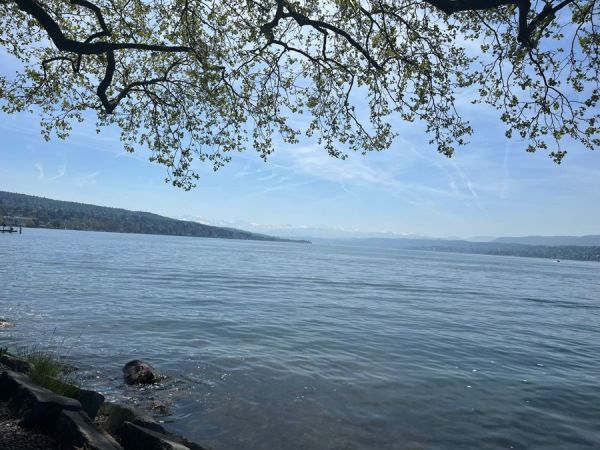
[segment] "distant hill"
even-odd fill
[[[600,246],[600,235],[587,235],[585,236],[536,236],[514,237],[503,237],[495,239],[493,242],[507,243],[531,245],[558,246]]]
[[[424,239],[411,239],[405,238],[391,239],[374,238],[370,239],[353,239],[328,241],[332,243],[336,242],[345,245],[376,247],[388,249],[392,248],[446,252],[528,257],[548,258],[557,260],[564,259],[591,261],[600,261],[600,246],[591,246],[571,245],[565,246],[531,245],[499,242],[495,241],[489,242],[473,242],[462,240]]]
[[[252,240],[298,242],[309,242],[291,240],[229,228],[222,228],[193,222],[178,220],[146,212],[140,212],[73,202],[62,201],[15,193],[0,191],[0,221],[21,223],[26,226],[33,227],[97,231],[184,236]]]

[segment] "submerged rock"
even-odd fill
[[[158,400],[154,400],[149,406],[149,408],[153,413],[165,416],[171,415],[172,414],[170,406],[168,402]]]
[[[152,384],[160,381],[161,377],[151,365],[141,360],[134,360],[127,363],[123,368],[124,382],[129,385],[140,384]]]

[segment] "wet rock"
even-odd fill
[[[105,397],[101,394],[97,392],[91,390],[79,389],[78,397],[77,397],[81,404],[83,409],[93,421],[94,417],[95,418],[100,408],[105,401]]]
[[[31,364],[24,360],[14,356],[6,354],[3,354],[0,358],[0,363],[12,370],[12,371],[20,373],[27,373],[31,370]]]
[[[66,363],[61,363],[61,368],[63,373],[66,374],[70,374],[79,371],[79,368],[76,366],[72,364]]]
[[[135,417],[134,419],[129,422],[134,423],[132,424],[148,429],[160,433],[167,434],[167,432],[163,426],[150,417],[144,415],[140,415]]]
[[[104,430],[117,438],[125,450],[151,450],[155,449],[166,450],[206,450],[204,447],[189,441],[180,436],[171,434],[150,417],[139,413],[133,409],[116,404],[108,402],[102,405],[97,416],[96,421]]]
[[[129,385],[142,384],[152,384],[160,381],[161,377],[150,364],[140,360],[134,360],[127,363],[123,368],[124,382]]]
[[[143,415],[132,409],[118,404],[107,402],[101,406],[97,416],[96,421],[105,430],[111,434],[118,435],[122,426],[126,422],[130,422],[136,425],[155,431],[162,433],[166,433],[163,427],[149,416]]]
[[[120,436],[121,443],[126,450],[205,450],[197,445],[190,447],[179,440],[176,436],[153,431],[126,421],[122,428]]]
[[[0,329],[2,329],[14,327],[14,323],[10,322],[7,320],[0,318]]]
[[[156,400],[155,400],[150,404],[149,409],[156,414],[160,415],[167,416],[172,414],[170,406],[167,402]]]
[[[0,374],[0,399],[8,400],[10,409],[18,416],[21,417],[21,422],[24,426],[28,426],[45,429],[53,427],[57,419],[60,412],[64,410],[71,411],[81,411],[81,404],[76,400],[60,396],[46,389],[36,385],[26,376],[22,374],[10,371],[5,371]]]
[[[171,440],[167,435],[144,428],[129,422],[127,422],[123,425],[120,436],[120,439],[125,449],[130,450],[189,450],[188,448],[178,443]]]
[[[50,377],[49,379],[54,387],[59,388],[62,393],[69,393],[66,395],[79,401],[84,412],[93,420],[96,416],[100,407],[105,402],[105,397],[101,394],[95,391],[83,389],[59,379]]]
[[[54,429],[54,434],[60,441],[63,448],[80,448],[90,450],[122,450],[122,448],[111,436],[104,432],[97,429],[87,415],[80,412],[68,411],[62,411],[59,416],[57,423]]]
[[[112,403],[104,403],[100,408],[96,420],[99,423],[103,429],[112,435],[118,435],[121,427],[127,421],[132,421],[136,419],[136,414],[133,409]]]

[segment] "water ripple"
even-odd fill
[[[23,235],[0,240],[0,316],[17,323],[15,328],[0,329],[0,345],[49,344],[81,368],[77,375],[86,384],[114,398],[146,408],[150,400],[168,401],[173,412],[165,425],[217,449],[442,449],[596,449],[600,440],[600,342],[599,265],[565,261],[559,264],[533,259],[326,246],[78,232],[29,230]],[[141,391],[123,386],[120,369],[124,361],[143,356],[168,375],[168,381],[153,390]]]

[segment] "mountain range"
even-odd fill
[[[481,237],[470,239],[453,239],[428,238],[416,235],[401,235],[390,233],[376,233],[346,232],[345,238],[334,238],[322,230],[315,237],[310,234],[311,229],[302,228],[302,240],[287,238],[294,235],[292,229],[287,229],[286,238],[272,236],[268,234],[245,231],[236,228],[215,226],[188,220],[179,220],[151,213],[50,199],[22,194],[0,191],[0,222],[24,225],[30,227],[168,235],[287,242],[310,242],[307,237],[318,243],[330,245],[358,246],[387,249],[399,249],[530,257],[595,261],[600,261],[600,235],[577,236],[538,236],[486,238]]]

